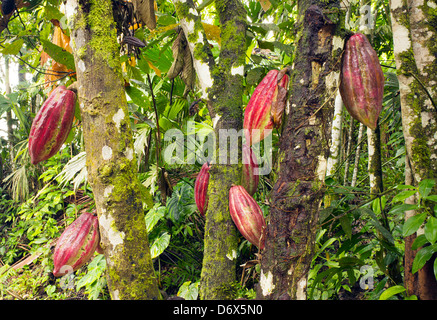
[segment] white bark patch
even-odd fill
[[[298,281],[297,285],[296,296],[296,300],[306,300],[306,290],[307,280],[305,277]]]
[[[221,117],[221,116],[217,114],[213,119],[212,121],[213,123],[213,128],[215,128],[218,122]]]
[[[407,28],[397,23],[393,23],[393,39],[395,51],[399,53],[404,52],[410,49],[411,45],[409,34],[409,32]],[[393,16],[392,19],[394,19]]]
[[[113,294],[111,295],[113,300],[120,300],[119,295],[119,290],[115,290],[111,293]]]
[[[343,117],[342,116],[344,107],[341,96],[339,92],[337,92],[335,103],[334,115],[332,123],[331,136],[330,156],[327,163],[326,174],[329,175],[333,174],[339,161],[339,156],[338,158],[340,147],[342,128],[342,121]]]
[[[344,45],[344,39],[339,36],[334,36],[332,41],[333,47],[333,51],[339,49],[343,49]]]
[[[65,10],[66,16],[68,20],[71,20],[74,15],[78,12],[78,4],[77,0],[70,0],[65,3]]]
[[[78,67],[79,71],[83,72],[81,73],[85,72],[86,68],[85,64],[83,60],[80,60],[78,63]]]
[[[273,293],[275,286],[273,283],[273,275],[269,270],[266,276],[261,269],[260,282],[260,284],[262,291],[263,296],[267,296]]]
[[[113,118],[112,118],[115,123],[117,129],[120,130],[121,121],[125,118],[125,114],[123,110],[121,108],[117,111],[118,112],[114,114]]]
[[[105,160],[110,160],[112,157],[112,149],[108,146],[104,145],[106,146],[103,146],[102,151],[102,158]]]
[[[112,192],[114,188],[114,186],[112,185],[108,186],[107,186],[104,191],[104,197],[109,197]]]
[[[238,75],[244,76],[244,66],[240,66],[236,67],[232,67],[231,71],[231,75],[233,76]]]
[[[319,155],[318,158],[317,173],[318,177],[320,181],[324,181],[324,180],[326,173],[327,165],[327,161],[325,157],[321,155]]]
[[[110,215],[106,214],[102,214],[99,218],[99,223],[100,229],[104,235],[105,235],[109,242],[112,246],[112,250],[114,250],[118,245],[123,244],[124,236],[125,238],[125,234],[124,232],[120,232],[116,230],[114,220]]]

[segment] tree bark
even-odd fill
[[[71,34],[73,53],[75,58],[78,86],[78,97],[82,115],[85,148],[87,156],[88,179],[92,187],[99,219],[101,242],[107,262],[107,278],[111,299],[159,299],[160,295],[152,264],[143,212],[140,185],[137,175],[135,155],[122,75],[116,31],[110,0],[93,0],[89,1],[67,0],[67,15],[72,24]]]
[[[243,83],[246,48],[245,42],[246,28],[246,13],[240,1],[236,0],[216,0],[215,5],[221,28],[221,49],[218,62],[214,61],[198,14],[191,0],[184,1],[174,0],[175,7],[191,51],[193,62],[202,92],[202,96],[207,102],[210,115],[213,120],[216,145],[216,157],[211,166],[208,190],[208,207],[205,218],[204,254],[199,292],[200,298],[205,300],[218,299],[232,299],[235,293],[233,288],[236,278],[236,264],[238,240],[238,234],[229,213],[229,190],[232,184],[238,183],[240,178],[240,166],[228,156],[235,150],[241,160],[241,148],[235,149],[242,144],[238,134],[242,128],[242,105]],[[226,154],[225,158],[221,157],[221,153]],[[229,133],[229,140],[225,137]]]
[[[271,299],[306,299],[307,275],[314,252],[314,239],[316,232],[319,207],[324,194],[324,182],[326,163],[329,153],[329,143],[336,90],[338,86],[338,61],[344,42],[338,35],[342,28],[336,24],[345,20],[338,2],[298,1],[299,14],[303,18],[298,27],[299,32],[292,76],[290,111],[285,128],[280,141],[278,179],[274,186],[270,210],[270,222],[267,228],[265,249],[262,253],[260,283],[257,293],[258,298]]]
[[[437,66],[436,62],[437,50],[434,44],[437,31],[433,22],[436,18],[434,6],[428,1],[405,0],[391,0],[390,6],[394,45],[394,52],[400,88],[400,93],[403,131],[405,140],[407,157],[411,170],[411,183],[417,186],[422,179],[437,179],[437,141],[435,137],[437,130],[436,107],[435,102],[431,97],[435,99],[437,92]],[[416,275],[406,274],[411,270],[411,266],[415,253],[411,248],[411,239],[406,239],[405,255],[409,258],[405,260],[405,282],[409,295],[415,294],[420,300],[437,300],[437,282],[432,270],[434,259],[430,259],[425,266]],[[409,203],[414,203],[416,199],[408,199]],[[411,215],[415,212],[406,212],[406,216]]]

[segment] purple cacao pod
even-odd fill
[[[251,146],[244,145],[243,147],[242,154],[243,164],[241,180],[241,184],[251,196],[257,191],[259,181],[258,168],[258,163],[255,155],[252,150]]]
[[[376,53],[365,35],[357,33],[350,37],[346,44],[342,59],[339,90],[344,104],[351,116],[373,130],[376,129],[378,118],[382,108],[383,95],[384,89],[384,75]]]
[[[282,119],[282,115],[286,105],[287,89],[289,78],[285,71],[270,70],[260,83],[255,89],[251,97],[245,110],[243,126],[246,139],[246,144],[251,145],[263,140],[272,131],[264,131],[266,130],[276,128],[280,126]]]
[[[207,209],[208,201],[207,193],[209,180],[209,172],[210,166],[207,161],[206,163],[204,163],[196,179],[194,189],[195,201],[198,209],[202,216],[205,215],[206,209]]]
[[[243,236],[246,239],[261,250],[264,248],[264,231],[266,227],[266,223],[261,208],[253,198],[242,185],[235,185],[230,188],[229,195],[229,206],[231,218],[239,231]]]
[[[53,254],[54,267],[53,274],[57,277],[67,274],[69,270],[74,271],[78,269],[90,260],[98,245],[100,240],[98,217],[90,213],[86,212],[81,215],[70,225],[66,228],[58,240]]]
[[[72,126],[74,116],[76,95],[73,91],[69,90],[64,86],[58,86],[50,95],[38,112],[33,120],[30,132],[28,148],[32,164],[36,164],[40,162],[48,159],[57,153],[67,138]]]

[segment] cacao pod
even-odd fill
[[[67,138],[73,123],[75,107],[75,93],[64,86],[58,86],[50,95],[36,115],[32,123],[29,138],[28,147],[32,165],[48,159],[57,153]]]
[[[209,172],[210,166],[208,162],[204,163],[196,179],[194,188],[195,200],[198,209],[202,216],[205,215],[206,209],[207,209],[208,201],[207,192],[209,180]]]
[[[251,97],[245,110],[243,127],[245,132],[246,142],[249,146],[263,140],[269,134],[274,127],[277,128],[280,126],[282,119],[282,115],[286,105],[287,89],[289,78],[286,73],[286,69],[280,71],[276,70],[270,70],[260,83],[255,89]]]
[[[261,250],[264,248],[264,231],[266,227],[266,223],[261,208],[253,198],[242,185],[234,185],[230,188],[229,195],[229,204],[230,214],[234,223],[244,238]]]
[[[97,216],[96,216],[91,213],[86,212],[81,215],[70,225],[66,228],[58,240],[53,254],[54,268],[53,273],[55,277],[63,276],[69,272],[68,267],[71,271],[75,271],[89,261],[98,246],[100,239],[98,220]]]
[[[366,36],[360,33],[357,33],[350,37],[346,44],[345,50],[343,54],[340,76],[340,84],[339,89],[344,104],[351,116],[373,130],[376,129],[378,118],[382,108],[384,85],[384,75],[378,59],[377,53],[372,47]]]
[[[256,192],[258,186],[259,180],[258,169],[258,165],[256,157],[251,147],[243,144],[242,157],[243,161],[243,166],[241,180],[241,184],[251,196]]]

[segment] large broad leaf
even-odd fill
[[[167,203],[167,207],[170,220],[171,218],[175,222],[177,222],[188,214],[193,213],[196,209],[196,205],[194,201],[194,188],[188,184],[184,182],[178,185],[179,187],[175,188],[170,199],[168,199]]]
[[[198,290],[199,282],[191,283],[191,281],[187,281],[182,284],[178,291],[177,296],[184,298],[186,300],[197,300],[198,294]]]
[[[43,49],[52,59],[61,64],[66,66],[67,68],[71,70],[75,70],[74,56],[69,52],[62,48],[57,45],[54,44],[47,40],[41,39],[41,43],[43,47]]]
[[[150,233],[153,228],[158,222],[161,218],[165,216],[166,211],[166,207],[162,206],[159,206],[159,204],[157,204],[150,210],[148,212],[145,217],[146,228],[148,233]]]

